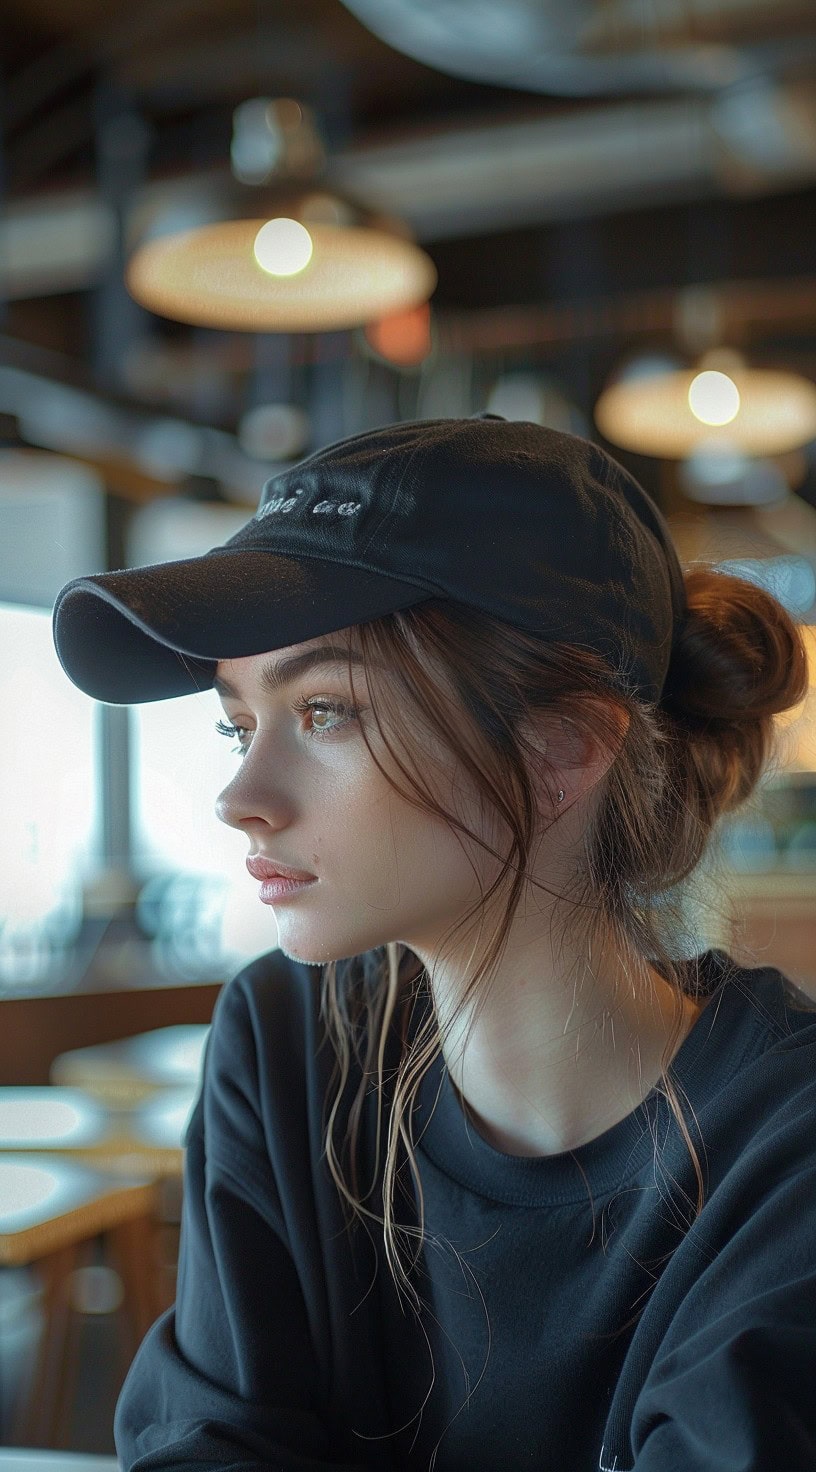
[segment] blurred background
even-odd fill
[[[682,564],[712,560],[770,589],[802,626],[816,670],[816,14],[810,0],[481,0],[304,0],[292,7],[275,0],[4,0],[0,61],[0,785],[4,832],[0,891],[0,1441],[112,1453],[112,1405],[140,1333],[173,1295],[185,1123],[197,1090],[201,1050],[218,989],[248,960],[276,945],[274,921],[244,869],[245,839],[215,819],[213,805],[237,761],[213,727],[221,712],[215,693],[124,708],[93,702],[67,680],[52,645],[51,612],[59,587],[78,575],[196,555],[224,541],[255,511],[265,479],[328,442],[394,420],[493,412],[573,431],[601,443],[638,477],[667,515]],[[685,897],[688,954],[719,944],[749,965],[776,965],[816,996],[816,708],[812,693],[779,723],[779,757],[749,804],[717,835],[724,866],[695,875]]]

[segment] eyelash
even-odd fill
[[[309,700],[302,698],[293,704],[292,709],[296,714],[305,714],[317,709],[324,709],[336,714],[345,713],[346,719],[338,729],[342,729],[359,715],[359,708],[316,698]],[[249,729],[242,726],[229,725],[219,720],[215,728],[218,733],[233,739],[239,731]],[[335,729],[313,728],[307,734],[321,738],[335,735]],[[231,754],[247,755],[248,745],[239,742],[238,746],[232,749]]]

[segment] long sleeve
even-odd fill
[[[678,1308],[637,1400],[632,1420],[633,1472],[778,1472],[813,1472],[816,1464],[816,1176],[812,1165],[789,1161],[791,1172],[773,1185],[765,1172],[766,1194],[748,1218],[738,1222],[729,1242],[716,1254]],[[763,1181],[763,1161],[757,1152],[754,1180]]]
[[[151,1326],[130,1367],[116,1407],[114,1437],[123,1472],[201,1472],[201,1467],[217,1467],[220,1472],[321,1472],[325,1468],[357,1472],[359,1467],[335,1453],[319,1390],[323,1382],[308,1317],[301,1275],[292,1252],[293,1204],[283,1210],[259,1112],[253,1100],[256,1071],[252,1034],[241,989],[233,983],[220,993],[207,1041],[200,1092],[187,1129],[176,1303]],[[309,1222],[304,1225],[309,1272],[320,1273],[320,1256],[308,1255]]]

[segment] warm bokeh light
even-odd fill
[[[717,370],[706,370],[697,374],[691,382],[688,392],[689,406],[697,419],[707,425],[722,425],[732,422],[736,417],[740,408],[740,395],[737,386],[729,376]]]
[[[810,681],[804,700],[796,706],[777,714],[774,718],[775,727],[783,736],[780,745],[780,759],[793,771],[816,772],[816,626],[799,622],[799,629],[806,647]]]
[[[297,221],[286,217],[278,217],[265,223],[256,235],[253,248],[256,261],[269,274],[279,276],[295,275],[307,266],[313,254],[313,242],[308,230]]]
[[[364,334],[371,347],[384,358],[398,365],[409,366],[420,363],[428,357],[432,349],[430,304],[425,302],[367,324]]]

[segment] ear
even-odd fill
[[[611,714],[617,729],[614,748],[610,750],[608,746],[589,732],[584,732],[569,717],[542,713],[523,726],[523,732],[530,749],[529,753],[534,772],[541,782],[548,787],[555,781],[555,791],[564,790],[570,802],[598,783],[615,760],[629,725],[629,714],[618,706],[592,701],[590,705],[599,705],[607,720]],[[550,779],[549,769],[554,769]]]

